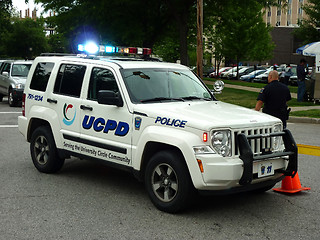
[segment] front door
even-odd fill
[[[83,101],[81,105],[81,131],[82,153],[89,156],[114,163],[127,166],[131,166],[131,148],[132,116],[128,110],[127,106],[119,107],[112,105],[99,104],[97,100],[97,95],[100,90],[109,90],[117,93],[121,92],[118,86],[115,73],[111,68],[101,67],[93,67],[90,70],[90,80],[88,85],[84,88],[85,90]]]

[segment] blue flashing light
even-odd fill
[[[84,50],[89,53],[92,54],[94,54],[98,52],[99,50],[99,46],[96,44],[92,42],[87,43],[84,47]]]
[[[102,53],[106,52],[105,46],[103,45],[99,45],[99,52],[103,52]]]
[[[106,53],[115,53],[115,47],[111,46],[107,46],[105,47]]]
[[[78,51],[82,51],[80,52],[84,51],[84,45],[82,44],[78,44]]]

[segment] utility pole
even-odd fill
[[[203,78],[203,0],[197,0],[197,73],[200,78]]]

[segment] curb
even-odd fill
[[[301,117],[293,117],[289,116],[289,120],[286,122],[293,123],[307,123],[316,124],[320,124],[320,120],[319,118],[315,118]]]

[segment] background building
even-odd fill
[[[295,54],[296,49],[304,45],[304,39],[299,39],[293,35],[293,31],[298,27],[298,21],[308,17],[302,9],[302,5],[308,3],[308,0],[288,0],[288,4],[285,6],[285,1],[278,0],[278,4],[282,4],[282,7],[272,7],[266,10],[264,18],[265,22],[273,27],[273,29],[271,33],[272,39],[276,45],[273,54],[273,58],[269,60],[269,65],[287,63],[285,64],[292,63],[298,64],[302,56]],[[314,65],[314,58],[310,57],[304,57],[307,61],[310,66]]]
[[[285,6],[286,1],[282,1],[280,0],[277,2],[283,6],[281,7],[272,7],[268,9],[266,9],[266,13],[265,14],[264,19],[266,23],[272,26],[291,26],[297,27],[298,25],[298,21],[306,17],[307,17],[304,12],[302,8],[302,5],[307,3],[309,1],[307,0],[288,0],[288,4]]]

